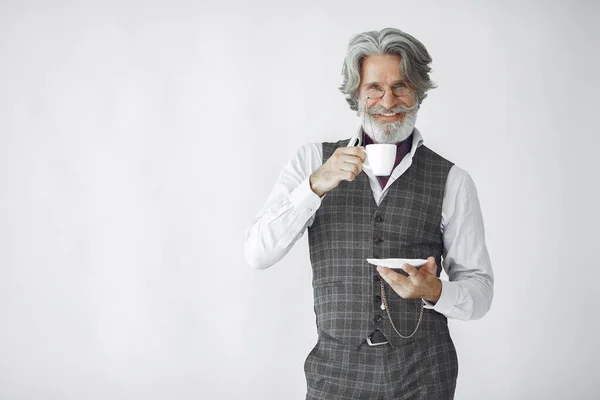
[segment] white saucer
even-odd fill
[[[421,259],[409,259],[394,258],[390,259],[366,259],[369,263],[378,266],[384,266],[390,268],[397,269],[401,269],[402,264],[409,264],[415,267],[419,267],[426,264],[427,260]]]

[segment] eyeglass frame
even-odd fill
[[[373,83],[369,88],[365,90],[364,94],[366,100],[373,99],[382,99],[388,91],[385,90],[378,85]],[[391,91],[394,97],[400,97],[405,96],[411,93],[414,90],[408,86],[405,81],[403,81],[390,87],[393,89]],[[381,92],[381,96],[374,96],[369,94],[369,91]],[[406,93],[402,93],[398,94],[394,93],[399,89],[406,90]]]

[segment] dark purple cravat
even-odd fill
[[[409,137],[402,142],[396,143],[397,150],[396,157],[394,165],[394,170],[402,160],[406,154],[410,153],[412,147],[413,137],[412,133]],[[389,176],[376,176],[383,190],[389,179]],[[363,132],[363,146],[370,144],[374,144],[373,140],[367,134]]]

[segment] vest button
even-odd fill
[[[379,274],[375,274],[373,278],[374,282],[378,282],[382,279],[381,278]]]
[[[383,240],[378,234],[376,237],[375,235],[374,242],[377,243],[383,242]]]
[[[376,315],[375,318],[375,322],[379,322],[384,318],[380,315]]]
[[[383,220],[384,219],[380,216],[377,216],[376,219],[377,222],[382,222]]]
[[[374,298],[374,303],[376,304],[380,304],[381,302],[381,296],[377,295]]]

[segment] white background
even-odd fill
[[[467,170],[476,182],[485,219],[487,242],[496,277],[495,300],[483,321],[449,322],[461,364],[456,399],[598,399],[598,205],[599,7],[597,2],[496,2],[338,1],[295,4],[220,1],[106,2],[69,2],[1,1],[0,7],[0,399],[304,399],[306,385],[302,363],[317,340],[306,237],[279,263],[265,272],[252,271],[243,257],[245,228],[262,206],[282,167],[303,143],[349,138],[359,122],[337,89],[348,39],[355,33],[392,26],[412,34],[426,45],[434,60],[432,77],[439,85],[423,103],[417,124],[428,146]]]

